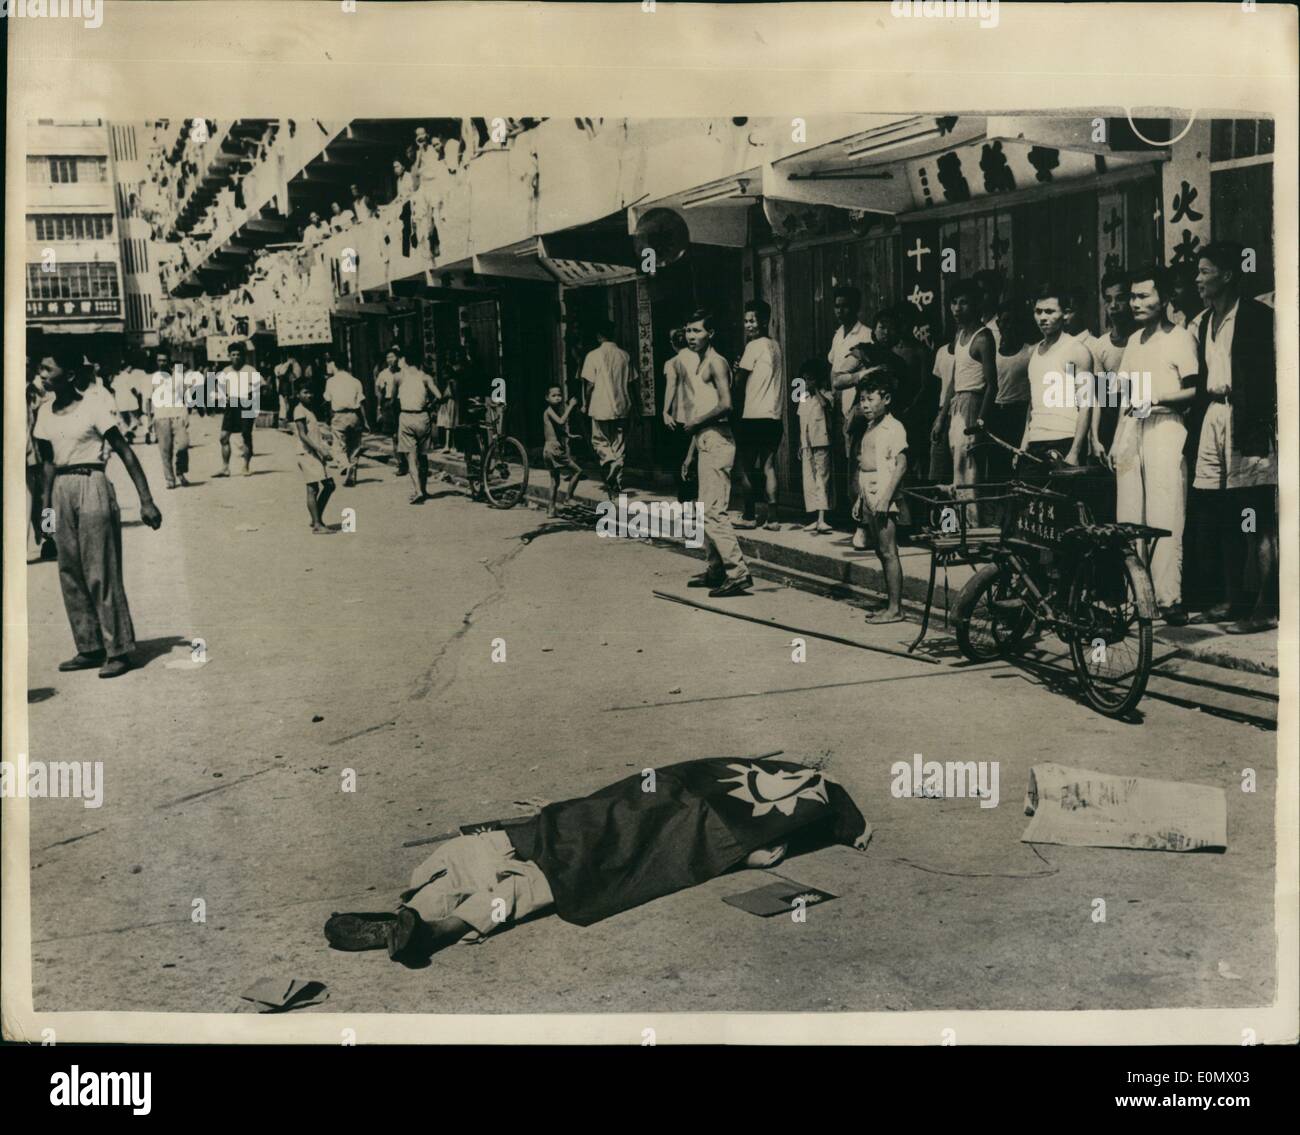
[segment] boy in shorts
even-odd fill
[[[309,380],[302,379],[295,388],[297,403],[292,414],[292,422],[298,446],[298,465],[306,483],[307,504],[313,534],[327,534],[338,531],[337,527],[325,525],[322,519],[325,507],[336,486],[327,469],[330,452],[324,440],[318,419],[312,408],[313,394]]]
[[[899,512],[897,497],[907,466],[907,435],[904,427],[890,412],[894,391],[893,379],[886,371],[878,370],[861,379],[857,386],[858,400],[856,411],[865,421],[866,426],[858,450],[858,477],[860,522],[874,540],[875,549],[886,578],[888,601],[886,608],[867,617],[869,624],[902,622],[901,601],[902,579],[895,520]]]
[[[544,457],[551,474],[552,492],[547,515],[554,518],[557,514],[557,502],[562,476],[567,473],[569,478],[566,490],[566,502],[572,501],[576,486],[582,475],[582,469],[573,458],[569,450],[569,440],[572,435],[568,428],[568,420],[577,403],[576,399],[570,398],[566,407],[560,412],[563,394],[559,386],[553,386],[548,389],[546,397],[547,406],[543,414],[543,426],[545,439]]]

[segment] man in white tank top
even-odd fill
[[[972,282],[962,281],[949,292],[950,311],[958,327],[954,342],[952,381],[946,383],[932,433],[932,442],[940,445],[945,431],[952,456],[954,484],[967,487],[958,490],[958,499],[975,500],[977,483],[982,479],[974,445],[978,438],[965,432],[990,415],[996,390],[996,347],[991,333],[982,325],[979,288]],[[978,509],[970,509],[968,518],[971,523],[978,523]]]

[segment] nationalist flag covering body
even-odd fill
[[[794,835],[815,832],[830,842],[850,844],[865,831],[866,821],[845,790],[824,773],[789,761],[767,759],[717,758],[679,763],[628,777],[586,797],[549,804],[530,820],[505,828],[517,855],[538,865],[550,885],[560,918],[584,926],[659,897],[707,881],[740,864],[755,850],[787,843]]]

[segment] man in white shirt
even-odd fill
[[[1130,303],[1136,327],[1125,348],[1121,366],[1126,388],[1123,414],[1112,445],[1111,458],[1117,473],[1117,519],[1170,530],[1171,535],[1157,540],[1150,562],[1155,597],[1167,625],[1184,626],[1188,620],[1182,600],[1182,548],[1186,499],[1186,428],[1182,417],[1195,395],[1198,366],[1196,339],[1186,328],[1174,326],[1165,316],[1170,287],[1165,270],[1157,266],[1134,270],[1130,275]]]
[[[595,330],[597,346],[587,354],[581,369],[581,378],[587,384],[588,398],[586,411],[592,425],[592,445],[602,466],[607,494],[612,501],[621,491],[626,445],[626,424],[632,405],[629,387],[634,375],[629,355],[612,340],[613,330],[609,321],[600,321]]]
[[[218,396],[222,411],[219,445],[222,458],[222,468],[213,477],[230,477],[231,435],[239,432],[243,445],[243,473],[250,476],[253,453],[253,427],[259,411],[262,379],[259,373],[246,363],[247,349],[241,341],[231,342],[229,349],[229,366],[218,374]]]
[[[1272,310],[1241,295],[1244,250],[1238,243],[1216,242],[1200,249],[1196,282],[1202,301],[1208,305],[1198,330],[1202,414],[1197,433],[1197,451],[1193,488],[1204,507],[1200,546],[1207,564],[1217,559],[1223,583],[1222,602],[1205,612],[1206,621],[1238,620],[1225,627],[1229,634],[1257,633],[1277,627],[1277,529],[1276,360]],[[1258,590],[1253,607],[1248,607],[1242,572],[1247,562],[1256,566]]]
[[[181,366],[172,369],[168,350],[162,346],[155,354],[156,369],[153,376],[149,398],[155,420],[160,456],[166,488],[173,489],[180,485],[187,486],[189,436],[188,431],[188,407],[186,399],[186,384]]]
[[[323,222],[319,213],[312,211],[309,215],[309,223],[304,230],[303,237],[303,242],[308,248],[315,247],[329,236],[329,227]]]
[[[754,521],[743,520],[735,526],[743,528],[763,527],[770,530],[780,530],[774,514],[777,489],[776,458],[782,437],[785,385],[780,345],[768,335],[771,306],[759,298],[746,304],[744,310],[745,349],[737,367],[745,393],[737,441],[745,482],[747,501],[746,515],[753,511]]]
[[[1130,303],[1128,275],[1118,270],[1110,270],[1100,279],[1105,310],[1107,329],[1100,337],[1085,333],[1081,340],[1092,355],[1095,399],[1090,418],[1090,447],[1093,455],[1106,465],[1119,417],[1120,390],[1118,376],[1125,347],[1134,327]]]
[[[355,485],[363,432],[369,428],[364,411],[364,390],[360,381],[350,373],[337,367],[330,350],[323,354],[323,364],[327,378],[324,389],[324,398],[331,408],[331,428],[334,436],[336,457],[341,467],[343,484],[347,486]]]

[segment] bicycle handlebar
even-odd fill
[[[1056,463],[1041,458],[1007,442],[982,426],[968,427],[964,430],[965,436],[973,436],[982,435],[988,440],[1018,456],[1043,465],[1059,464],[1061,459],[1058,453]]]

